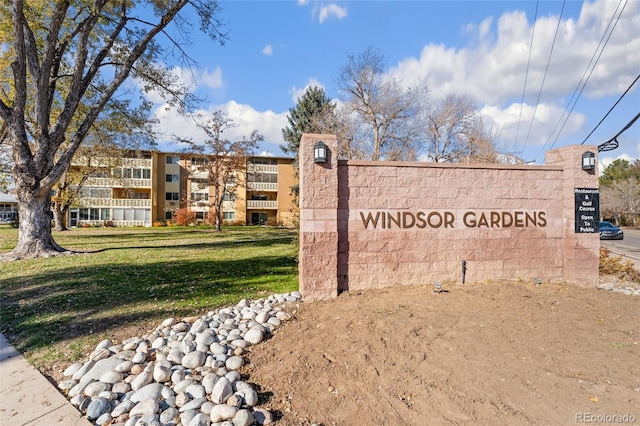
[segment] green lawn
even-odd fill
[[[0,331],[37,366],[55,357],[64,357],[69,362],[88,353],[96,342],[130,326],[146,326],[150,332],[163,318],[197,315],[222,306],[236,303],[243,298],[256,298],[273,293],[297,290],[297,254],[294,242],[295,233],[290,230],[254,227],[234,227],[218,232],[208,227],[168,228],[101,228],[79,229],[54,234],[56,241],[67,249],[91,253],[42,259],[0,262]],[[17,243],[17,229],[0,226],[0,253],[8,252]]]

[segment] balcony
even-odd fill
[[[102,198],[82,198],[78,200],[79,207],[151,207],[151,199],[124,199]]]
[[[277,210],[278,206],[278,202],[276,201],[258,200],[247,200],[247,209],[268,209]]]
[[[114,178],[88,178],[84,186],[114,187],[115,188],[151,188],[152,184],[152,179],[136,179]]]
[[[275,165],[252,164],[248,166],[248,171],[251,172],[274,173],[278,173],[278,166],[276,165]]]
[[[91,158],[91,165],[94,167],[116,167],[139,168],[146,168],[150,169],[152,166],[152,159],[117,158]],[[87,160],[82,158],[78,158],[73,161],[73,165],[83,166],[87,166]]]
[[[251,182],[250,182],[247,182],[247,190],[252,191],[266,191],[277,192],[278,190],[278,184],[276,183]]]

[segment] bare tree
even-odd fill
[[[180,139],[180,142],[189,145],[185,152],[195,158],[200,159],[196,167],[197,171],[206,173],[206,185],[209,189],[210,200],[208,204],[214,211],[216,229],[220,232],[222,221],[222,206],[225,198],[232,199],[237,198],[238,187],[246,173],[248,160],[253,154],[254,150],[258,147],[258,143],[264,139],[255,129],[248,138],[244,137],[238,141],[231,141],[222,137],[222,133],[229,128],[236,127],[231,118],[221,111],[214,111],[212,118],[207,122],[198,126],[203,129],[208,137],[203,141],[194,141],[190,139]]]
[[[340,69],[337,83],[343,99],[343,108],[339,109],[347,116],[342,118],[342,123],[348,123],[349,133],[352,137],[351,145],[359,145],[358,140],[371,141],[370,159],[376,161],[383,158],[391,160],[406,159],[413,159],[416,155],[415,145],[418,133],[418,123],[425,105],[428,88],[424,82],[414,87],[407,88],[393,77],[384,74],[385,58],[371,47],[359,54],[348,56],[347,64]]]
[[[482,118],[476,105],[464,96],[448,95],[445,99],[431,108],[426,115],[424,134],[426,156],[430,161],[437,162],[497,163],[515,163],[520,162],[516,157],[500,153],[497,147],[497,137]]]
[[[2,91],[0,101],[0,116],[8,128],[13,160],[12,169],[19,205],[20,222],[18,244],[6,258],[49,256],[65,251],[51,236],[50,191],[69,167],[74,156],[94,123],[125,81],[132,75],[144,83],[144,90],[157,90],[166,95],[169,103],[185,106],[186,89],[176,85],[175,76],[156,59],[165,52],[155,40],[164,35],[187,66],[193,63],[184,50],[191,41],[189,37],[192,20],[179,15],[189,5],[197,12],[201,30],[222,43],[227,36],[219,30],[223,24],[218,16],[220,10],[217,2],[204,0],[183,0],[146,2],[131,0],[97,0],[90,2],[72,2],[68,0],[45,1],[32,8],[23,0],[11,0],[0,6],[2,21],[11,23],[11,33],[1,35],[9,48],[0,52],[4,56],[11,56],[11,68],[2,72],[11,74],[9,79],[3,74],[2,82],[9,80],[11,89]],[[172,34],[167,31],[172,22],[177,30]]]

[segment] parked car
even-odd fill
[[[624,234],[622,230],[618,227],[607,221],[601,221],[599,224],[600,240],[623,240]]]

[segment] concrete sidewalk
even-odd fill
[[[79,412],[39,371],[29,364],[25,358],[0,334],[0,425],[4,426],[43,425],[88,426],[92,424],[86,419]]]

